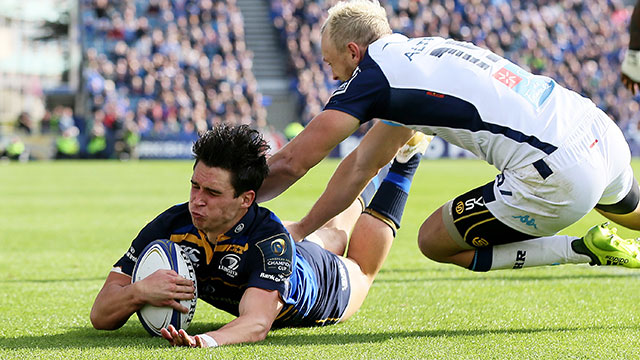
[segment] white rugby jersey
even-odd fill
[[[453,144],[468,150],[501,170],[530,164],[555,151],[580,122],[583,113],[595,107],[594,103],[574,92],[562,87],[550,78],[532,74],[490,51],[471,44],[437,37],[409,38],[399,34],[392,34],[372,43],[350,79],[342,84],[333,94],[325,108],[342,111],[359,119],[361,123],[377,118],[388,120],[428,134],[434,134]]]

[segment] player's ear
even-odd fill
[[[239,195],[242,201],[241,203],[241,207],[245,208],[249,208],[254,201],[256,196],[256,194],[254,190],[249,190]]]
[[[347,45],[347,49],[349,53],[350,57],[350,59],[359,62],[361,58],[361,48],[354,42],[349,42]]]

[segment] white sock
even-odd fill
[[[498,245],[493,247],[492,261],[491,270],[500,269],[516,269],[526,267],[530,267],[571,263],[588,263],[592,260],[586,255],[576,253],[571,246],[571,242],[580,238],[566,235],[553,235],[555,236],[544,237],[502,245]]]

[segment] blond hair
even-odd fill
[[[348,1],[341,1],[337,3],[328,10],[328,17],[322,26],[321,32],[329,31],[329,37],[336,49],[343,50],[349,42],[354,42],[361,46],[367,46],[385,35],[390,35],[392,31],[388,22],[385,9],[381,6],[378,0],[352,0]]]

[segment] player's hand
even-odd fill
[[[624,86],[635,95],[638,92],[640,84],[640,51],[628,50],[626,53],[622,63],[621,70],[621,80]]]
[[[195,289],[192,281],[184,278],[172,270],[158,270],[147,277],[134,283],[133,286],[136,286],[137,291],[144,303],[160,307],[168,306],[183,313],[188,313],[189,309],[183,306],[178,302],[181,300],[189,300],[194,298]]]
[[[199,336],[192,336],[188,335],[186,331],[182,329],[176,330],[174,326],[170,325],[166,328],[161,329],[161,335],[173,346],[186,346],[194,348],[203,348],[208,346]]]

